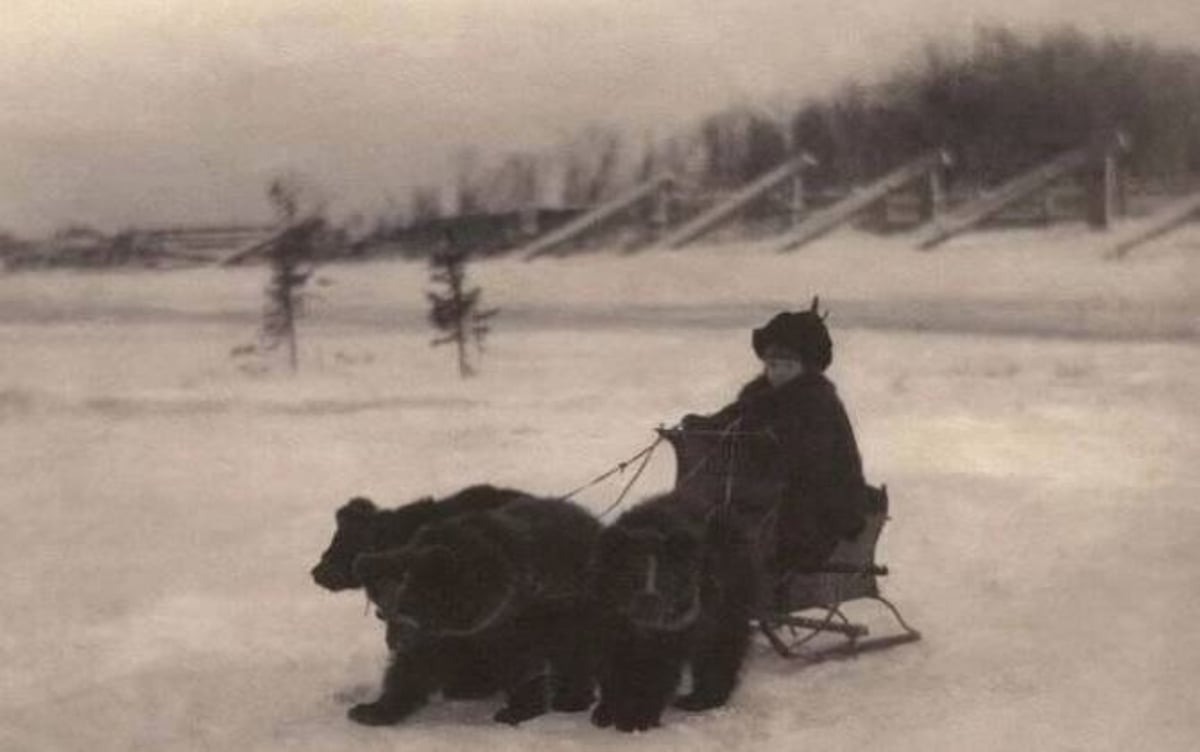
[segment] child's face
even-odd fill
[[[804,366],[799,358],[789,355],[769,354],[762,359],[764,369],[764,375],[772,387],[779,387],[789,382],[804,373]]]

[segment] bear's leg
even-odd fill
[[[733,603],[727,603],[715,619],[705,624],[698,635],[691,657],[693,684],[691,692],[675,701],[675,707],[690,711],[700,711],[724,705],[737,685],[740,671],[750,644],[751,634],[749,621],[750,605],[748,600],[739,599]],[[748,586],[744,592],[754,592]]]
[[[457,646],[452,655],[447,656],[445,685],[442,693],[445,698],[459,700],[482,699],[490,696],[500,691],[499,670],[496,658],[481,646],[471,644],[464,640]]]
[[[599,690],[599,699],[591,713],[591,722],[598,727],[606,728],[614,725],[618,717],[629,717],[633,711],[629,706],[634,688],[629,686],[628,678],[623,671],[623,665],[613,656],[606,655],[600,659],[597,671],[597,682]]]
[[[546,621],[536,609],[532,609],[482,644],[496,660],[498,678],[505,694],[506,704],[492,716],[498,722],[515,725],[548,712],[550,684],[546,638]]]
[[[494,721],[515,725],[546,713],[549,707],[550,682],[545,660],[532,659],[515,659],[507,669],[508,675],[505,682],[506,705],[494,714]]]
[[[680,635],[640,635],[630,632],[610,648],[601,673],[601,699],[592,716],[593,723],[599,726],[615,726],[618,730],[627,732],[648,730],[659,725],[662,713],[669,703],[680,680],[685,657],[683,648],[685,641]]]
[[[595,653],[590,627],[590,615],[582,608],[565,610],[549,622],[550,627],[545,638],[549,651],[552,709],[562,712],[580,712],[589,708],[595,700]]]
[[[616,729],[624,732],[643,731],[659,726],[662,714],[673,696],[680,680],[684,661],[682,655],[674,656],[669,655],[661,658],[646,656],[636,666],[632,674],[633,686],[623,707],[619,707],[615,722]]]
[[[689,694],[675,701],[675,707],[690,711],[701,711],[724,705],[737,685],[741,666],[744,660],[749,642],[749,629],[747,625],[741,630],[741,634],[734,634],[732,630],[724,630],[718,639],[713,640],[702,646],[692,660],[693,688]]]
[[[438,687],[441,667],[438,652],[432,645],[394,653],[390,664],[385,674],[381,696],[374,702],[355,705],[348,712],[349,718],[361,724],[374,726],[389,725],[402,721],[425,704],[429,696]]]
[[[621,649],[621,631],[614,624],[602,622],[597,624],[596,679],[599,695],[598,701],[592,710],[591,721],[596,727],[605,728],[613,725],[617,712],[616,707],[625,695],[618,660]]]

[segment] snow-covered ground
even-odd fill
[[[694,750],[1191,750],[1200,742],[1200,506],[1200,230],[1189,227],[1117,262],[1102,260],[1103,237],[1068,229],[975,235],[922,254],[900,242],[840,233],[794,255],[731,247],[627,256],[617,253],[531,263],[509,260],[480,263],[471,271],[487,302],[502,307],[478,378],[458,380],[449,350],[430,348],[422,314],[426,269],[401,262],[335,266],[303,326],[300,375],[241,371],[229,350],[252,339],[264,270],[10,274],[0,279],[0,742],[2,750],[595,749]],[[578,486],[650,443],[654,425],[722,404],[754,369],[747,331],[783,306],[803,306],[815,292],[829,305],[837,352],[831,372],[854,418],[869,475],[891,487],[895,514],[881,545],[886,591],[925,636],[924,641],[847,661],[800,666],[757,646],[730,707],[704,715],[669,714],[663,729],[633,737],[592,728],[584,716],[550,715],[512,730],[489,722],[494,702],[436,702],[403,726],[360,728],[344,718],[348,705],[373,695],[386,657],[379,627],[358,596],[325,594],[307,576],[333,528],[333,510],[355,493],[389,505],[487,480],[552,495]],[[663,448],[637,487],[639,496],[669,487],[673,465]],[[598,512],[616,497],[622,478],[584,492],[581,501]],[[865,605],[856,612],[884,632],[889,622]]]

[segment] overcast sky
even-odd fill
[[[735,102],[770,102],[823,93],[849,78],[871,80],[931,38],[966,40],[978,24],[998,23],[1031,30],[1070,21],[1086,32],[1131,34],[1178,46],[1200,46],[1200,6],[1193,0],[579,0],[0,0],[0,228],[38,235],[69,222],[87,222],[111,231],[127,225],[252,220],[269,216],[262,187],[271,175],[296,170],[321,186],[339,210],[379,207],[389,193],[403,201],[408,185],[446,173],[452,152],[473,143],[485,154],[555,143],[590,121],[607,121],[639,132],[673,130],[696,116]]]

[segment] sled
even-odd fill
[[[878,578],[889,575],[888,568],[875,562],[875,549],[890,512],[886,486],[868,488],[868,504],[865,528],[854,541],[840,541],[831,556],[817,569],[771,571],[765,563],[773,548],[775,511],[784,502],[785,458],[781,456],[777,439],[768,431],[752,431],[661,428],[658,432],[672,447],[676,457],[675,489],[683,502],[706,512],[727,504],[747,526],[761,579],[754,624],[781,657],[815,662],[831,658],[846,657],[920,640],[920,632],[908,624],[897,607],[880,593]],[[900,630],[884,635],[871,635],[866,624],[849,619],[843,607],[851,601],[872,601],[889,611]],[[816,649],[813,641],[824,634],[835,637],[835,642]]]

